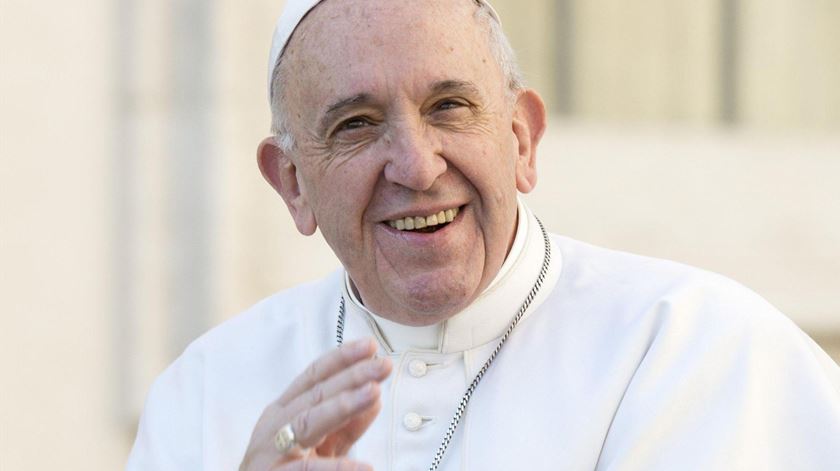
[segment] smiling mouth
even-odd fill
[[[403,218],[386,221],[388,225],[397,230],[402,231],[409,231],[426,233],[435,232],[444,227],[454,220],[460,210],[461,209],[456,207],[451,209],[443,210],[431,215],[425,216],[410,216]]]

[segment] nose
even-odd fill
[[[447,169],[448,165],[443,156],[438,142],[423,125],[404,124],[392,127],[390,145],[388,151],[388,160],[384,169],[384,174],[387,181],[417,191],[425,191],[430,189],[435,182]]]

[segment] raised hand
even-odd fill
[[[333,471],[372,470],[371,466],[345,458],[349,449],[362,435],[373,421],[381,408],[380,395],[380,383],[391,373],[392,365],[388,358],[375,358],[376,344],[372,338],[346,344],[324,355],[308,366],[279,398],[267,406],[257,423],[239,471],[291,471],[300,470],[313,471],[326,470]],[[291,426],[297,444],[282,454],[275,444],[275,435],[286,424]]]

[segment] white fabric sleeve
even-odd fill
[[[733,283],[679,295],[658,304],[656,333],[626,390],[612,422],[599,459],[598,470],[798,470],[840,470],[840,368],[788,319],[755,294]]]
[[[154,383],[149,393],[139,425],[136,439],[128,460],[126,471],[170,471],[199,470],[203,469],[202,459],[203,413],[203,361],[200,355],[189,347]]]

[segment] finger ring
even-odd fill
[[[280,428],[276,433],[274,437],[274,443],[277,450],[282,454],[288,453],[291,449],[297,445],[295,434],[291,426],[291,424],[287,423]]]

